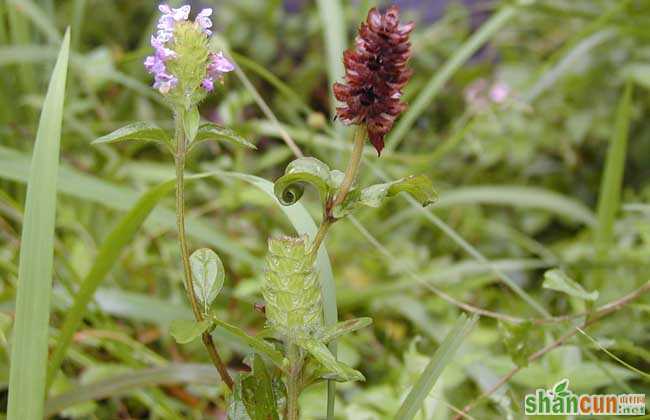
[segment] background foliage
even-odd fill
[[[365,183],[417,173],[429,175],[441,197],[425,212],[406,199],[396,199],[380,210],[371,209],[336,225],[326,243],[336,282],[339,319],[372,316],[374,325],[339,341],[339,357],[365,375],[368,381],[338,386],[336,414],[339,418],[390,418],[462,311],[452,300],[492,311],[480,320],[421,407],[420,418],[444,419],[480,395],[517,364],[524,367],[469,414],[476,418],[520,418],[523,394],[568,378],[573,392],[649,392],[647,371],[650,365],[647,297],[638,300],[592,326],[527,366],[526,358],[570,329],[570,322],[537,323],[547,313],[557,316],[578,314],[621,297],[648,282],[650,254],[650,214],[648,89],[650,85],[650,3],[644,0],[553,0],[449,3],[444,9],[434,0],[411,3],[402,13],[419,21],[414,36],[413,78],[405,95],[412,108],[397,127],[381,159],[368,148],[362,173]],[[50,344],[54,345],[79,284],[91,273],[106,237],[143,192],[173,177],[172,163],[158,145],[141,143],[91,147],[89,142],[133,120],[148,120],[171,129],[168,112],[142,67],[155,17],[153,1],[50,0],[7,0],[0,2],[0,240],[0,386],[7,387],[26,181],[44,95],[66,26],[71,26],[70,67],[63,118],[56,221]],[[223,392],[199,342],[178,346],[168,332],[171,320],[190,317],[183,288],[170,195],[162,200],[99,286],[50,391],[45,412],[71,418],[194,418],[224,414]],[[272,181],[279,177],[295,153],[282,140],[293,139],[301,151],[342,169],[347,159],[350,132],[330,118],[330,85],[340,70],[340,49],[351,45],[354,28],[374,2],[313,2],[201,1],[214,7],[217,31],[243,73],[232,75],[201,108],[202,117],[233,127],[258,146],[256,151],[207,143],[197,147],[187,165],[190,172],[220,171],[252,174]],[[252,333],[260,330],[265,320],[253,307],[258,301],[267,236],[293,232],[292,224],[268,196],[239,176],[217,176],[188,183],[188,228],[192,249],[208,246],[220,253],[226,269],[226,284],[216,304],[221,318]],[[246,345],[222,328],[214,336],[232,370],[245,369]],[[594,303],[579,293],[567,293],[542,287],[546,270],[555,268],[598,297]],[[324,386],[303,394],[303,418],[324,418],[326,401]],[[508,86],[508,99],[497,104],[486,94],[496,81]],[[301,201],[319,221],[317,196],[308,193]],[[533,320],[515,326],[511,318]]]

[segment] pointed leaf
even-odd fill
[[[550,289],[562,292],[574,297],[581,299],[593,301],[597,300],[599,295],[599,291],[588,292],[579,284],[570,278],[560,269],[553,269],[545,272],[544,277],[543,288]]]
[[[244,146],[251,149],[257,149],[257,147],[234,131],[228,128],[212,123],[206,123],[201,125],[197,133],[191,146],[192,147],[199,143],[210,140],[223,141],[237,145]]]
[[[200,336],[209,328],[211,324],[209,321],[205,320],[198,322],[194,320],[174,320],[170,326],[170,333],[178,344],[185,344],[191,342]]]
[[[274,346],[263,340],[248,334],[238,327],[237,327],[219,319],[214,318],[213,321],[216,325],[239,337],[244,342],[251,347],[252,350],[259,354],[268,357],[278,368],[283,368],[283,363],[284,357],[280,351],[276,350]]]
[[[43,419],[43,403],[45,396],[45,376],[48,354],[49,324],[55,229],[55,213],[57,206],[57,177],[59,169],[60,144],[70,45],[70,29],[67,28],[50,80],[41,113],[33,149],[25,202],[25,211],[20,244],[19,271],[15,302],[15,321],[10,359],[7,419]]]
[[[372,318],[366,317],[362,317],[340,322],[333,326],[326,329],[324,335],[320,340],[326,343],[330,341],[334,340],[345,334],[364,328],[372,324]]]
[[[335,379],[341,381],[355,381],[359,380],[364,381],[365,377],[358,371],[336,360],[325,344],[315,339],[308,338],[299,340],[295,343],[310,353],[323,367],[326,370],[333,373],[335,377],[329,378],[327,379]]]
[[[190,257],[190,262],[194,292],[199,302],[203,305],[204,311],[207,315],[208,308],[220,292],[224,284],[225,272],[223,265],[218,255],[210,249],[206,248],[202,248],[194,252]]]
[[[304,184],[308,183],[315,187],[318,191],[322,200],[326,199],[330,192],[331,187],[330,178],[330,169],[324,162],[312,157],[304,157],[292,161],[287,167],[283,176],[276,180],[274,187],[275,194],[279,201],[284,205],[291,205],[295,203],[300,199],[304,192]]]
[[[135,122],[118,129],[93,141],[92,144],[112,143],[130,140],[148,141],[159,142],[167,145],[170,144],[172,140],[168,134],[154,123],[146,122]]]

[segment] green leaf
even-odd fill
[[[593,301],[597,300],[599,295],[598,291],[588,292],[579,284],[570,278],[560,269],[553,269],[545,272],[543,286],[544,288],[559,291],[580,299]]]
[[[252,373],[242,378],[242,398],[250,417],[254,420],[279,420],[278,407],[274,391],[271,377],[262,358],[255,354],[253,361],[253,366]]]
[[[337,361],[325,344],[318,340],[311,338],[304,338],[296,341],[296,344],[304,349],[319,362],[326,371],[335,374],[330,379],[334,379],[338,381],[364,381],[365,377],[361,373],[339,361]]]
[[[520,367],[524,367],[528,365],[528,358],[544,344],[544,335],[540,326],[533,325],[529,320],[520,324],[513,324],[499,321],[499,331],[501,335],[502,341],[508,353],[515,364]]]
[[[228,420],[252,420],[248,413],[247,408],[244,402],[243,397],[243,379],[240,375],[235,381],[235,385],[232,393],[229,399],[227,410],[227,416]]]
[[[336,339],[343,335],[366,327],[372,324],[372,318],[366,317],[361,318],[357,318],[340,322],[333,326],[326,329],[323,336],[320,340],[326,343]]]
[[[190,257],[190,262],[194,292],[200,304],[203,305],[204,314],[208,314],[208,309],[211,304],[218,295],[223,287],[225,278],[225,270],[222,262],[218,255],[210,249],[206,248],[202,248],[195,251]]]
[[[406,420],[411,420],[420,409],[425,399],[429,394],[443,370],[452,360],[463,340],[469,333],[479,317],[475,316],[469,319],[463,314],[454,325],[437,350],[414,386],[409,393],[395,416],[395,419]]]
[[[200,119],[200,115],[197,107],[195,106],[187,110],[182,113],[182,118],[183,128],[185,133],[186,139],[187,144],[191,144],[194,140],[197,134],[199,127]]]
[[[212,140],[219,141],[223,141],[237,145],[244,146],[251,149],[257,149],[257,147],[234,131],[228,128],[212,123],[206,123],[201,125],[192,144],[191,144],[190,148],[194,147],[197,144],[206,141]]]
[[[322,201],[326,200],[330,193],[331,187],[330,168],[324,162],[312,157],[303,157],[293,161],[286,167],[285,174],[276,181],[274,187],[274,193],[277,198],[283,205],[288,206],[296,203],[302,196],[304,192],[304,184],[308,183],[315,187],[319,193]]]
[[[630,124],[633,111],[632,101],[633,85],[628,82],[618,104],[617,109],[615,125],[607,152],[604,169],[598,196],[598,222],[595,234],[597,251],[598,259],[604,258],[612,241],[616,216],[620,206],[622,186],[626,163],[626,158]]]
[[[113,143],[130,140],[158,142],[168,145],[171,144],[172,140],[168,134],[154,123],[146,122],[133,122],[93,141],[92,144]]]
[[[422,206],[427,206],[435,202],[437,196],[432,186],[431,181],[425,176],[421,175],[413,176],[414,175],[392,182],[370,186],[362,190],[360,199],[362,204],[372,207],[380,207],[386,198],[394,196],[401,192],[406,192],[413,196]]]
[[[97,289],[118,260],[124,249],[130,244],[136,233],[158,203],[173,190],[175,183],[173,179],[155,187],[141,196],[129,211],[125,214],[111,231],[103,242],[98,252],[92,267],[84,279],[75,295],[73,304],[68,311],[63,322],[56,347],[48,365],[48,388],[51,383],[65,356],[74,334],[81,324],[87,310],[87,306],[93,297]]]
[[[39,420],[43,418],[43,404],[45,393],[47,354],[48,348],[50,302],[53,259],[55,216],[57,197],[57,180],[59,161],[60,142],[69,54],[70,32],[68,27],[50,81],[41,114],[33,152],[25,205],[25,213],[21,241],[14,330],[9,381],[9,396],[7,416],[10,419]]]
[[[212,320],[216,325],[237,336],[242,339],[242,341],[249,345],[256,353],[267,357],[278,367],[282,369],[284,357],[280,351],[276,350],[274,346],[263,340],[253,336],[251,336],[241,329],[222,320],[215,318]]]
[[[208,320],[197,322],[194,320],[174,320],[170,326],[170,333],[177,343],[182,344],[190,343],[207,331],[211,324]]]
[[[401,192],[407,192],[418,202],[423,206],[427,206],[433,203],[438,198],[433,188],[431,182],[426,176],[420,175],[415,176],[409,176],[396,181],[369,186],[360,191],[356,190],[349,194],[342,206],[334,208],[334,217],[341,217],[351,213],[361,205],[376,208],[381,206],[387,198],[393,197]]]

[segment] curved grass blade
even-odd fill
[[[70,32],[68,28],[65,35],[57,61],[53,71],[41,115],[35,143],[28,183],[19,266],[19,279],[16,301],[16,317],[11,355],[8,410],[7,417],[11,420],[39,420],[43,418],[43,404],[45,392],[49,313],[52,276],[54,231],[61,130],[69,54]]]
[[[73,304],[66,315],[56,347],[48,367],[47,385],[48,389],[64,358],[75,332],[80,325],[86,312],[86,308],[101,283],[117,261],[125,247],[129,244],[146,219],[160,200],[174,189],[175,181],[170,180],[155,187],[143,195],[110,233],[104,241],[99,251],[91,269],[83,281],[74,299]]]
[[[411,420],[420,409],[425,399],[432,389],[443,370],[452,360],[463,340],[469,333],[478,319],[476,315],[468,320],[466,314],[462,314],[439,347],[414,386],[413,387],[399,409],[394,418],[401,420]]]

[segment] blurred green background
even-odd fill
[[[439,294],[513,318],[540,319],[535,304],[554,315],[579,314],[589,308],[583,300],[541,287],[546,269],[559,268],[589,291],[599,290],[598,307],[647,283],[650,272],[650,120],[648,116],[650,74],[650,0],[403,1],[402,16],[419,24],[412,36],[414,74],[403,98],[412,105],[391,135],[381,159],[368,147],[360,181],[366,184],[419,172],[431,177],[441,199],[425,212],[402,197],[379,210],[367,210],[334,226],[326,244],[334,269],[340,319],[371,315],[374,325],[339,342],[339,357],[365,374],[367,382],[338,385],[337,418],[390,419],[461,310]],[[156,3],[148,1],[58,0],[2,0],[0,6],[0,310],[13,315],[25,186],[40,108],[64,29],[72,26],[72,52],[64,114],[55,244],[53,310],[50,322],[53,343],[64,313],[108,232],[143,190],[174,176],[168,153],[152,144],[130,143],[92,148],[90,141],[131,121],[148,120],[171,129],[171,115],[142,66],[157,17]],[[203,118],[233,127],[258,146],[257,152],[207,144],[194,151],[187,166],[190,172],[218,170],[249,173],[274,181],[295,156],[282,139],[293,139],[302,151],[342,170],[348,158],[351,131],[332,119],[331,84],[342,75],[341,52],[353,44],[355,29],[375,1],[214,0],[191,3],[214,8],[215,31],[243,73],[231,75],[200,108]],[[146,223],[96,295],[50,395],[50,411],[63,418],[224,418],[225,401],[201,343],[180,346],[168,335],[169,322],[187,314],[170,197]],[[192,182],[187,193],[191,248],[211,247],[221,255],[227,270],[226,286],[216,305],[221,317],[253,333],[262,329],[264,317],[256,311],[267,236],[294,231],[283,213],[270,198],[248,184],[227,177]],[[470,418],[522,418],[522,395],[538,387],[547,388],[566,376],[573,392],[649,393],[648,377],[620,363],[612,355],[644,372],[650,368],[649,298],[645,297],[589,328],[590,340],[580,334],[519,372],[490,398],[480,401]],[[481,394],[525,357],[570,329],[570,323],[532,324],[515,332],[488,315],[480,321],[415,418],[446,419]],[[232,370],[244,369],[245,348],[221,331],[214,336]],[[312,387],[302,397],[303,418],[325,418],[325,387]],[[6,400],[9,361],[7,339],[0,346],[0,401]],[[309,192],[301,201],[320,220],[318,200]],[[609,146],[623,142],[623,158],[608,154]],[[602,182],[607,165],[622,181]],[[626,85],[632,97],[629,108],[620,105]],[[506,282],[519,286],[534,302],[521,298]],[[1,329],[10,340],[12,323],[3,319]]]

